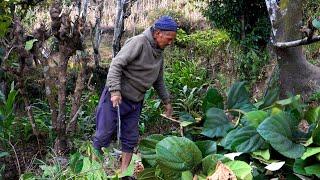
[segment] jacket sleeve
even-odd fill
[[[113,58],[108,72],[106,85],[108,86],[110,92],[114,91],[112,92],[119,91],[116,93],[120,93],[121,87],[121,80],[122,72],[123,68],[127,66],[128,64],[139,56],[143,48],[143,42],[138,37],[134,37],[128,40],[127,40],[125,44],[114,58]]]
[[[156,91],[158,94],[160,98],[164,104],[170,103],[170,96],[165,86],[164,79],[164,75],[163,77],[164,72],[163,67],[163,61],[162,63],[159,74],[156,81],[154,82],[153,86]]]

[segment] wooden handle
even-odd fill
[[[165,118],[174,122],[176,122],[180,124],[181,122],[181,121],[174,119],[170,117],[168,117],[164,114],[160,114],[161,116]]]

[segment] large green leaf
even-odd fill
[[[299,144],[297,144],[292,141],[293,137],[293,132],[297,125],[297,122],[290,114],[282,112],[274,116],[269,117],[262,122],[259,126],[257,130],[262,137],[271,144],[271,146],[281,154],[289,158],[298,158],[302,156],[305,150],[303,146]]]
[[[246,113],[245,114],[242,119],[243,120],[247,122],[248,122],[249,125],[254,127],[257,128],[262,121],[266,118],[268,117],[268,113],[264,111],[260,110],[258,111],[253,111]]]
[[[304,160],[300,159],[296,159],[293,166],[293,171],[298,174],[304,175],[308,175],[306,172],[304,168],[306,167],[308,162]]]
[[[224,164],[229,167],[235,174],[237,178],[237,179],[244,180],[251,180],[253,179],[252,172],[252,167],[248,164],[246,162],[240,161],[229,161]]]
[[[317,123],[320,119],[320,106],[318,107],[309,109],[305,114],[305,118],[308,122],[308,123],[312,124],[310,123]]]
[[[164,166],[158,165],[156,169],[157,169],[156,173],[156,177],[158,177],[162,179],[163,180],[182,180],[182,171],[176,171],[170,168]]]
[[[199,141],[195,142],[198,147],[202,153],[202,156],[205,157],[208,155],[216,153],[217,149],[217,147],[216,142],[209,140],[205,140],[203,141]]]
[[[190,125],[196,122],[196,121],[192,116],[191,114],[184,112],[179,116],[179,120],[181,121],[180,125],[183,127],[189,126]]]
[[[259,135],[255,128],[251,126],[247,126],[239,128],[233,130],[228,133],[226,137],[222,140],[221,145],[227,149],[231,149],[236,151],[239,152],[251,152],[255,151],[261,147],[264,143],[264,142],[263,138]]]
[[[156,149],[156,144],[160,141],[165,138],[163,135],[159,134],[153,134],[141,140],[139,144],[139,149],[141,153],[143,159],[145,159],[150,165],[154,167],[156,164],[156,152],[155,147]]]
[[[81,170],[80,174],[84,174],[85,175],[85,179],[90,180],[100,180],[107,179],[107,177],[104,171],[102,164],[96,161],[91,161],[88,157],[84,157],[83,160],[83,166]]]
[[[192,180],[193,179],[193,175],[191,171],[186,171],[182,172],[182,174],[181,179],[184,180]]]
[[[279,97],[280,89],[279,87],[275,87],[274,89],[268,90],[266,95],[264,97],[261,104],[258,107],[258,109],[260,109],[271,106],[278,98]]]
[[[251,111],[255,109],[255,106],[250,102],[250,98],[249,94],[244,85],[245,85],[245,82],[237,82],[232,85],[227,94],[227,108],[230,109],[239,109],[245,112],[247,112]]]
[[[320,29],[320,19],[319,18],[315,18],[312,22],[312,24],[315,28]]]
[[[191,170],[202,161],[202,156],[201,152],[194,142],[186,138],[182,137],[178,137],[172,136],[173,137],[168,137],[160,141],[156,146],[157,161],[161,167],[165,167],[170,169],[174,171],[182,171]]]
[[[70,167],[73,173],[78,174],[76,173],[80,173],[83,166],[83,159],[82,155],[78,152],[75,152],[77,153],[71,155],[69,162]]]
[[[265,160],[270,160],[270,154],[269,149],[265,149],[267,150],[260,150],[253,152],[252,153],[252,154],[255,158],[256,155],[256,157],[260,157],[264,159]]]
[[[213,154],[211,155],[210,155],[206,157],[202,160],[202,165],[203,173],[206,175],[212,175],[210,174],[214,173],[216,166],[217,162],[220,161],[223,163],[225,163],[232,160],[230,160],[230,159],[220,154]]]
[[[313,160],[308,159],[304,160],[300,159],[296,159],[293,168],[294,172],[298,174],[310,176],[311,175],[316,175],[319,179],[320,175],[320,164],[316,162]]]
[[[179,120],[182,121],[192,122],[196,122],[196,121],[191,114],[187,113],[188,112],[184,112],[180,114],[182,115],[179,116]]]
[[[287,106],[288,105],[293,104],[300,101],[301,97],[300,95],[295,95],[297,96],[293,96],[289,98],[277,101],[276,100],[276,104],[283,106]]]
[[[305,170],[308,175],[316,175],[319,179],[320,177],[320,164],[316,164],[309,166],[305,167]]]
[[[203,101],[203,112],[205,112],[209,109],[213,107],[221,109],[224,109],[223,97],[221,95],[218,91],[218,90],[214,88],[210,88],[207,92],[207,93]]]
[[[215,108],[211,108],[207,111],[206,116],[206,118],[204,124],[201,134],[205,135],[205,136],[213,138],[214,137],[222,137],[226,135],[229,130],[233,128],[233,126],[231,122],[228,119],[226,115],[223,110]]]
[[[307,147],[306,151],[301,158],[301,159],[305,160],[307,158],[317,154],[320,153],[320,147]]]
[[[156,170],[153,168],[147,168],[142,171],[144,172],[139,173],[137,179],[142,180],[153,180],[157,179],[155,175]]]
[[[7,116],[11,114],[12,113],[15,100],[16,97],[18,93],[19,92],[15,90],[14,87],[14,83],[11,84],[11,89],[8,95],[7,99],[5,103],[5,112],[3,112],[5,116]]]
[[[314,129],[312,133],[312,137],[313,143],[318,144],[316,145],[320,145],[320,121],[318,121],[318,122],[315,129]]]

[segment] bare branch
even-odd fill
[[[3,59],[3,61],[6,61],[9,57],[11,53],[11,52],[13,49],[19,47],[17,46],[12,46],[8,52],[6,54]]]
[[[297,47],[295,46],[305,45],[320,41],[320,36],[316,36],[308,40],[308,37],[307,37],[303,39],[287,42],[278,42],[273,44],[275,47],[282,48]]]

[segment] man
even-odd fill
[[[169,94],[165,87],[163,76],[163,58],[162,53],[164,48],[172,43],[176,36],[176,32],[178,27],[177,23],[169,16],[163,16],[154,22],[153,26],[147,29],[141,34],[128,39],[125,44],[119,52],[113,59],[110,66],[107,78],[106,86],[101,96],[97,110],[96,119],[96,132],[93,141],[94,148],[100,152],[102,147],[108,147],[111,139],[111,135],[117,130],[117,121],[118,117],[117,112],[118,105],[120,110],[121,130],[122,160],[120,170],[122,173],[126,170],[131,160],[133,151],[137,144],[139,135],[138,128],[139,117],[142,109],[143,101],[144,96],[147,90],[153,86],[164,104],[165,113],[168,117],[172,116],[172,106],[170,102]]]

